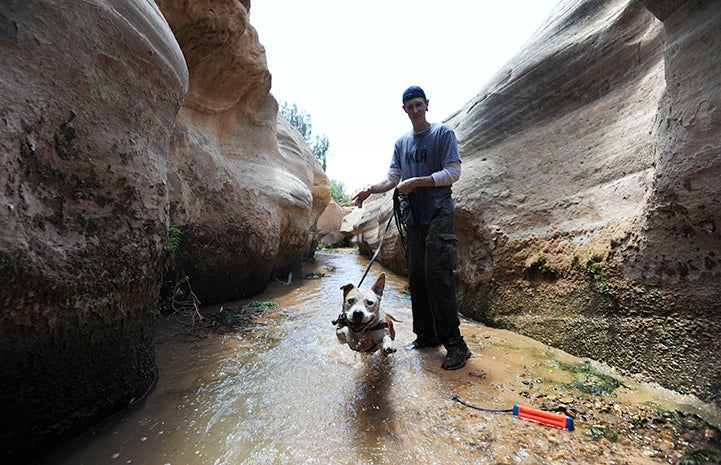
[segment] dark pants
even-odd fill
[[[409,285],[412,301],[413,331],[422,338],[438,339],[445,347],[462,342],[459,326],[458,309],[455,292],[455,283],[454,268],[456,264],[456,244],[455,223],[453,214],[436,217],[426,226],[408,226],[407,231],[407,242],[406,257],[409,273]]]

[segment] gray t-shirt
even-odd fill
[[[445,124],[431,123],[430,127],[418,135],[412,131],[401,136],[395,143],[393,158],[391,164],[391,169],[400,169],[402,179],[426,176],[443,169],[443,165],[460,160],[457,142],[453,130]],[[436,215],[453,214],[454,208],[451,186],[415,188],[408,196],[409,203],[404,201],[403,210],[403,220],[406,225],[427,225]]]

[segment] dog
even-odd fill
[[[380,304],[385,284],[385,273],[381,273],[370,290],[357,288],[352,284],[347,284],[341,287],[343,291],[343,298],[342,311],[337,319],[332,322],[336,329],[336,335],[339,343],[346,344],[354,351],[365,353],[373,353],[381,349],[383,354],[390,354],[396,352],[393,342],[395,338],[395,331],[393,327],[394,318],[387,314],[381,309]]]

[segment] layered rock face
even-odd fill
[[[344,217],[353,211],[353,207],[349,205],[341,205],[332,200],[319,217],[316,225],[319,243],[324,247],[348,246],[349,241],[345,234],[341,233],[341,229]]]
[[[265,53],[249,20],[249,2],[207,0],[181,3],[169,0],[158,2],[175,34],[187,61],[190,77],[190,89],[178,117],[172,142],[170,171],[171,219],[182,232],[182,241],[176,257],[175,275],[189,277],[194,291],[203,303],[230,301],[261,293],[272,276],[284,277],[301,265],[302,261],[313,249],[313,225],[331,198],[328,180],[300,135],[282,118],[277,119],[277,103],[270,94],[271,77],[266,64]]]
[[[184,59],[163,16],[151,2],[125,0],[60,2],[25,0],[0,3],[0,186],[0,404],[3,420],[0,436],[4,457],[17,464],[77,434],[80,430],[141,397],[155,383],[152,312],[155,308],[166,257],[168,202],[166,179],[169,132],[186,90],[188,78]]]
[[[592,357],[635,372],[645,373],[665,386],[721,403],[721,381],[721,341],[717,336],[721,330],[721,237],[717,224],[721,215],[721,128],[719,88],[721,77],[721,12],[712,1],[577,1],[561,2],[552,18],[473,100],[452,117],[463,159],[463,176],[454,187],[459,238],[461,308],[468,315],[495,326],[510,328],[579,355]]]

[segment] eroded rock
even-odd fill
[[[185,3],[164,0],[158,2],[176,36],[188,63],[190,78],[190,89],[178,117],[170,155],[170,172],[171,220],[182,230],[182,242],[175,259],[175,274],[188,277],[203,304],[235,300],[260,293],[272,277],[283,277],[298,268],[314,247],[313,225],[331,198],[328,180],[300,135],[281,118],[277,117],[277,103],[270,93],[271,76],[267,68],[265,52],[248,18],[248,5],[235,1],[204,1]]]
[[[634,372],[645,373],[666,386],[718,402],[721,388],[719,353],[720,276],[718,263],[721,240],[715,220],[721,215],[718,121],[721,12],[707,2],[646,2],[618,1],[605,2],[571,1],[561,4],[552,18],[473,100],[452,117],[463,157],[463,176],[455,188],[460,259],[459,272],[464,313],[491,324],[513,329],[573,353],[599,359]]]
[[[1,2],[0,9],[0,159],[0,278],[3,282],[0,297],[0,402],[4,424],[0,436],[4,457],[15,463],[30,459],[143,396],[155,381],[152,314],[156,304],[167,252],[168,196],[166,179],[169,132],[187,88],[188,78],[184,60],[162,15],[151,2],[127,0],[68,2],[30,0]]]
[[[343,218],[352,211],[352,207],[348,206],[342,206],[332,200],[327,206],[317,221],[317,225],[319,240],[322,245],[328,247],[333,247],[346,245],[350,239],[340,232],[342,226]]]

